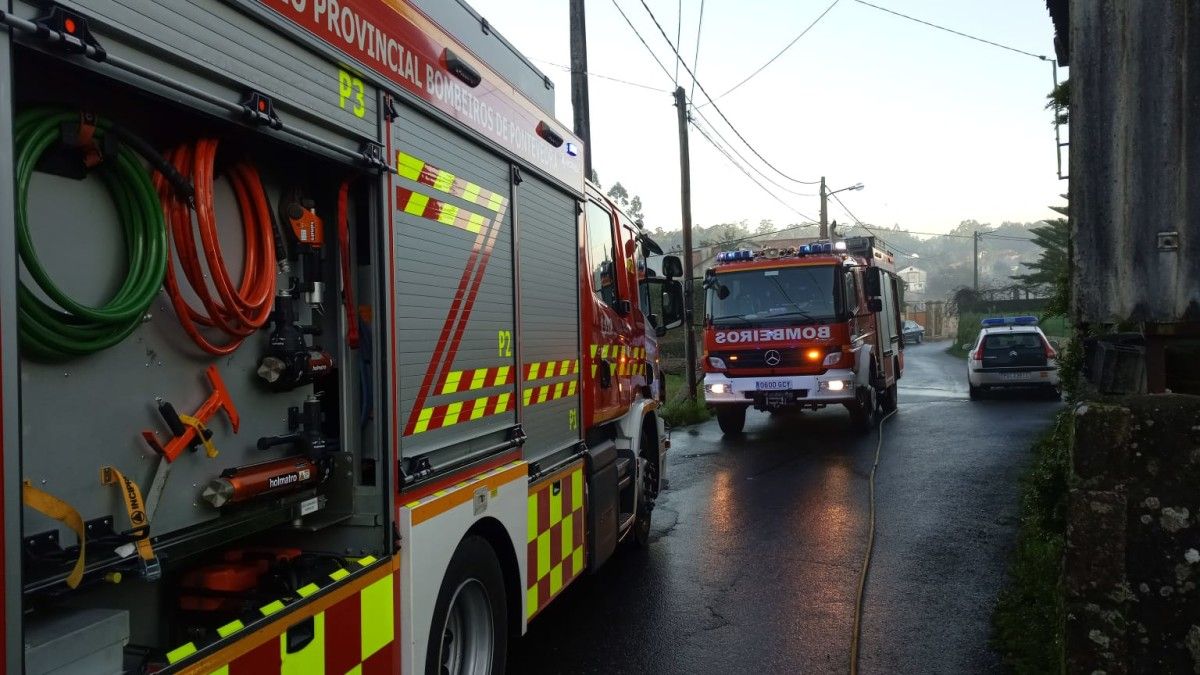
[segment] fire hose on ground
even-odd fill
[[[893,410],[880,419],[878,426],[878,439],[869,479],[870,498],[868,534],[867,543],[858,581],[852,630],[849,669],[850,675],[857,675],[860,646],[861,626],[866,583],[872,559],[874,541],[876,513],[875,480],[876,472],[879,464],[883,439],[883,424],[897,413]]]

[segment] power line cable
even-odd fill
[[[829,194],[837,203],[851,218],[857,226],[861,227],[887,246],[897,252],[911,257],[915,254],[900,247],[880,236],[878,232],[870,228],[859,219],[840,199],[836,193]]]
[[[698,71],[698,57],[700,48],[701,34],[704,12],[705,0],[701,0],[697,28],[695,51],[693,62],[693,67],[694,71]],[[688,97],[689,101],[693,98],[696,85],[695,79],[693,77],[691,89]]]
[[[671,90],[663,88],[627,80],[603,74],[588,71],[583,74],[588,76],[608,80],[627,85],[657,92],[670,94]],[[571,71],[571,67],[566,65],[531,57],[531,59],[556,68],[569,72]]]
[[[722,147],[718,144],[707,134],[703,128],[698,125],[693,120],[692,124],[702,136],[720,152],[726,159],[743,173],[749,179],[761,189],[782,205],[806,220],[812,222],[816,222],[809,216],[799,211],[779,198],[776,194],[761,183],[743,167]]]
[[[723,98],[742,86],[769,66],[792,47],[825,17],[841,0],[834,0],[825,10],[802,31],[785,46],[765,63],[741,81],[717,97],[717,99]]]
[[[617,0],[611,0],[614,6],[638,39],[643,45],[667,77],[671,79],[671,73],[661,61],[653,50],[648,44],[618,3]]]
[[[677,30],[676,43],[681,45],[682,17],[682,0],[678,0],[677,5]],[[677,61],[675,66],[674,81],[675,86],[678,87],[679,65],[679,61]]]
[[[794,178],[782,171],[768,160],[752,145],[746,139],[713,100],[713,98],[698,80],[692,70],[686,63],[645,0],[641,0],[641,4],[647,12],[665,41],[671,48],[677,59],[718,114],[747,148],[765,164],[778,174],[790,181],[802,184],[816,185],[821,181],[805,181]]]
[[[1045,61],[1049,60],[1046,56],[1036,54],[972,35],[911,16],[862,0],[853,0],[858,3],[875,9],[887,13],[943,31],[992,46]]]
[[[697,109],[693,109],[704,122],[707,126],[709,131],[716,135],[726,148],[732,152],[747,166],[765,180],[780,190],[799,197],[811,197],[818,196],[817,193],[813,193],[799,192],[783,186],[771,178],[743,155],[720,133],[707,117]],[[691,119],[692,125],[697,125],[695,120]]]

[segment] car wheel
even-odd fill
[[[884,393],[880,398],[880,408],[883,413],[890,413],[898,409],[898,385],[894,383],[885,389]]]
[[[727,435],[734,435],[742,433],[744,427],[746,415],[746,408],[741,406],[735,407],[726,406],[717,409],[717,418],[718,424],[723,433]]]
[[[1062,391],[1060,387],[1051,386],[1047,388],[1045,395],[1048,400],[1056,401],[1061,400],[1062,396]]]
[[[496,675],[503,672],[506,666],[508,631],[507,604],[501,567],[494,551],[489,543],[480,536],[470,535],[463,539],[455,551],[447,568],[435,605],[427,650],[426,675]]]
[[[876,408],[878,404],[875,389],[871,386],[859,387],[858,401],[846,404],[850,417],[852,427],[858,432],[866,433],[872,430],[874,426]]]
[[[969,396],[970,400],[975,401],[979,400],[983,397],[983,393],[981,389],[972,384],[969,387]]]

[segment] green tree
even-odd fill
[[[639,196],[633,195],[618,181],[605,193],[634,220],[639,220],[644,218],[642,201]]]
[[[1064,125],[1069,123],[1070,79],[1060,82],[1051,93],[1047,95],[1048,102],[1045,108],[1054,112],[1055,124]]]
[[[1013,275],[1011,279],[1032,287],[1052,290],[1051,301],[1045,313],[1046,316],[1066,316],[1069,307],[1070,285],[1069,241],[1070,235],[1069,220],[1065,217],[1047,221],[1044,225],[1029,229],[1033,237],[1033,242],[1041,249],[1038,259],[1031,263],[1022,263],[1031,271],[1026,274]],[[1066,207],[1052,207],[1053,210],[1065,216],[1068,212]]]

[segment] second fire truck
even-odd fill
[[[870,428],[877,410],[893,411],[897,404],[897,382],[903,371],[903,341],[899,307],[900,286],[892,254],[878,246],[874,237],[853,237],[833,242],[816,242],[789,249],[740,250],[720,253],[704,279],[707,291],[704,341],[705,399],[715,410],[721,430],[729,435],[742,432],[748,407],[773,412],[790,408],[818,409],[830,405],[845,405],[856,429]]]

